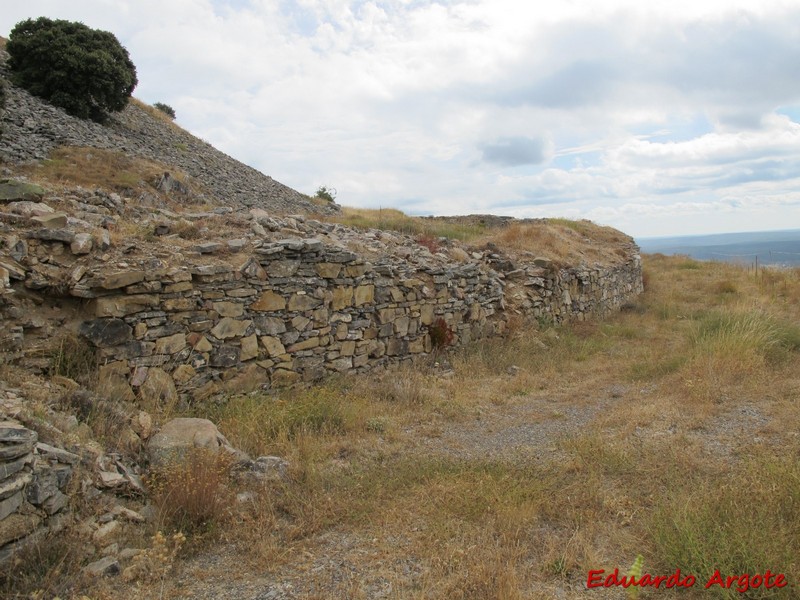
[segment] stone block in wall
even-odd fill
[[[58,481],[55,471],[47,464],[42,461],[37,461],[34,467],[32,476],[32,480],[25,490],[26,498],[31,504],[38,506],[55,494],[58,490]]]
[[[193,347],[194,350],[202,353],[209,352],[213,349],[213,345],[211,343],[205,336],[200,336],[200,337]]]
[[[301,315],[296,315],[291,321],[292,327],[298,331],[304,331],[308,326],[311,322],[311,319]]]
[[[24,497],[24,492],[20,490],[15,493],[1,500],[0,501],[0,524],[5,519],[17,511],[23,503]]]
[[[19,472],[32,462],[32,454],[27,454],[7,462],[0,463],[0,482],[14,474]]]
[[[189,291],[193,289],[193,285],[190,280],[177,283],[169,284],[164,287],[163,291],[168,294],[175,293],[181,293]]]
[[[258,337],[255,334],[242,338],[241,346],[240,361],[246,361],[257,357],[259,353],[258,342]]]
[[[345,266],[345,273],[347,277],[355,278],[363,276],[367,271],[369,266],[365,264],[363,265],[349,265]]]
[[[33,478],[32,474],[26,471],[22,471],[14,474],[1,481],[0,482],[0,500],[3,500],[22,492],[31,482]]]
[[[318,263],[314,265],[315,272],[321,277],[330,279],[334,279],[338,277],[341,272],[342,268],[342,264],[332,263]]]
[[[421,336],[408,342],[408,349],[409,353],[414,354],[418,354],[426,352],[426,346],[425,342],[426,336]]]
[[[265,335],[276,336],[284,333],[287,331],[285,322],[281,318],[256,315],[253,320],[255,324],[258,334]]]
[[[229,345],[222,345],[211,353],[209,361],[210,366],[220,368],[225,368],[232,367],[239,363],[240,351],[241,351],[240,347]]]
[[[12,421],[2,421],[0,424],[0,460],[9,461],[22,457],[30,453],[39,437],[36,432],[26,428],[19,424]]]
[[[162,308],[167,312],[190,311],[198,308],[198,303],[196,299],[192,298],[170,298],[164,300],[161,304]]]
[[[404,336],[408,334],[410,319],[408,316],[401,316],[394,320],[393,324],[395,333],[400,336]]]
[[[297,271],[300,265],[300,260],[278,260],[270,263],[266,268],[267,274],[269,278],[278,277],[276,278],[285,277],[292,277]]]
[[[154,352],[157,354],[175,354],[186,348],[187,344],[186,339],[186,335],[183,333],[176,333],[176,334],[156,340]]]
[[[304,311],[313,309],[320,305],[323,301],[308,294],[302,294],[298,293],[293,295],[289,298],[288,307],[288,311]]]
[[[431,325],[434,320],[434,306],[430,304],[425,304],[420,307],[420,322],[424,325]]]
[[[350,370],[353,366],[353,359],[349,356],[341,357],[328,362],[326,366],[328,369],[339,372],[344,372]]]
[[[211,334],[218,339],[224,340],[236,337],[242,337],[253,322],[252,320],[237,320],[229,317],[225,317],[213,328],[211,330]]]
[[[354,291],[354,306],[362,306],[366,304],[371,304],[374,302],[375,286],[371,284],[361,285],[356,287]]]
[[[380,308],[377,312],[379,323],[384,324],[391,323],[395,318],[397,313],[395,308]]]
[[[79,333],[97,347],[110,347],[125,343],[132,339],[132,328],[120,318],[106,318],[84,321],[80,326]]]
[[[222,386],[225,392],[232,394],[240,394],[249,393],[260,389],[269,383],[269,376],[267,371],[263,368],[255,364],[250,364],[224,383]]]
[[[30,534],[38,527],[41,522],[41,517],[35,514],[11,514],[6,518],[0,521],[0,547],[8,543],[22,538]]]
[[[128,384],[127,377],[129,370],[127,362],[122,360],[103,365],[99,368],[97,390],[98,394],[109,399],[125,401],[134,401],[135,397],[131,388]]]
[[[301,351],[315,348],[319,346],[321,341],[319,337],[312,337],[305,340],[296,343],[287,348],[287,353],[293,353]]]
[[[222,301],[212,303],[213,309],[222,317],[227,317],[234,318],[242,316],[244,313],[244,306],[241,302]]]
[[[353,301],[353,288],[350,286],[337,286],[332,290],[331,309],[335,311],[341,310],[352,305]]]
[[[390,356],[398,356],[408,354],[408,342],[405,340],[392,337],[388,340],[386,346],[386,354]]]
[[[177,402],[178,396],[174,382],[171,376],[165,371],[158,367],[150,367],[148,371],[147,377],[145,381],[139,389],[139,394],[144,408],[152,410],[162,406],[170,406]]]
[[[277,369],[272,375],[271,382],[274,387],[285,387],[291,385],[300,381],[301,377],[300,373],[285,369]]]
[[[100,317],[123,317],[135,313],[143,311],[149,308],[154,308],[159,306],[159,300],[158,296],[152,295],[132,295],[130,296],[112,296],[97,298],[95,301],[95,316]]]
[[[110,290],[122,288],[144,281],[146,275],[144,271],[136,270],[128,270],[109,274],[101,281],[100,285],[103,289]]]
[[[250,305],[250,310],[259,311],[280,311],[286,309],[286,301],[282,296],[272,291],[269,290],[262,293],[260,297],[255,302]]]
[[[173,379],[177,384],[182,385],[188,383],[196,374],[196,370],[192,366],[185,364],[180,365],[173,371],[172,376]]]
[[[272,336],[262,336],[260,339],[260,343],[265,349],[270,357],[275,357],[285,355],[286,351],[279,338]]]

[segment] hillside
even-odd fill
[[[113,115],[108,126],[72,117],[10,84],[7,88],[7,106],[0,122],[0,163],[12,165],[47,159],[54,149],[64,146],[95,148],[118,152],[129,157],[137,157],[162,166],[164,170],[185,175],[183,184],[194,186],[201,195],[201,199],[210,204],[238,209],[255,207],[277,214],[291,214],[301,212],[324,214],[336,213],[337,206],[327,203],[319,203],[223,153],[174,124],[158,111],[137,101],[131,101],[126,109]],[[7,81],[6,52],[0,49],[0,77]]]

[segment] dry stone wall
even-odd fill
[[[132,400],[139,396],[157,404],[181,395],[198,400],[223,391],[243,391],[318,379],[333,372],[359,372],[426,355],[433,350],[432,328],[441,327],[452,333],[454,346],[503,333],[511,314],[557,322],[605,314],[632,300],[642,290],[640,258],[632,245],[627,258],[616,264],[566,269],[540,258],[512,259],[495,249],[454,249],[433,254],[410,239],[382,232],[360,233],[337,225],[270,218],[261,221],[277,232],[272,238],[255,240],[233,256],[229,246],[219,242],[201,243],[179,263],[148,252],[122,260],[84,264],[75,258],[74,234],[65,229],[34,229],[27,235],[25,257],[15,254],[0,258],[0,276],[5,282],[8,322],[19,326],[6,332],[19,348],[29,326],[27,313],[9,299],[30,292],[76,303],[76,331],[95,348],[100,362],[101,390],[114,398]],[[371,253],[358,253],[329,239],[334,235],[372,241]],[[290,230],[297,236],[279,237]]]
[[[13,420],[0,420],[0,564],[4,563],[19,547],[22,542],[34,534],[41,536],[60,527],[69,510],[69,497],[64,493],[70,480],[74,465],[80,460],[77,455],[38,441],[38,433]]]

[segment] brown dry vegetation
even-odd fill
[[[443,379],[435,366],[399,369],[372,379],[349,378],[271,398],[241,397],[201,411],[216,420],[232,441],[253,454],[278,454],[291,460],[290,480],[267,490],[244,512],[244,527],[232,525],[221,537],[229,545],[205,551],[225,557],[228,583],[244,581],[266,568],[271,574],[262,584],[304,573],[306,590],[328,590],[314,597],[366,597],[390,584],[393,598],[518,598],[581,597],[589,569],[624,570],[642,553],[646,572],[668,575],[678,568],[701,581],[687,596],[743,597],[732,590],[701,591],[702,584],[717,568],[726,574],[781,572],[796,582],[800,549],[800,469],[796,466],[800,359],[800,271],[751,271],[739,267],[656,256],[646,259],[649,288],[638,305],[606,321],[538,331],[521,326],[513,339],[481,343],[453,355],[454,376]],[[185,563],[183,584],[214,569],[202,556]],[[793,598],[793,591],[750,590],[748,597]],[[527,439],[508,438],[509,414],[513,425],[527,425]],[[673,592],[646,590],[644,596],[672,597]],[[338,568],[352,573],[342,582],[332,575]]]
[[[534,252],[562,265],[577,265],[592,262],[610,263],[626,259],[629,251],[624,247],[632,241],[628,236],[613,228],[597,225],[587,220],[575,221],[564,219],[543,219],[536,222],[513,223],[496,231],[492,231],[489,240],[505,250]]]
[[[797,466],[800,388],[800,270],[754,272],[743,267],[656,256],[646,257],[647,290],[637,304],[604,321],[543,328],[519,323],[509,339],[483,342],[451,354],[452,373],[437,364],[409,366],[376,376],[342,378],[312,389],[231,398],[225,403],[191,409],[215,421],[233,444],[255,455],[278,454],[291,462],[287,481],[251,487],[252,499],[213,516],[220,526],[192,535],[172,575],[134,590],[113,579],[94,586],[93,597],[254,597],[275,586],[291,584],[297,598],[439,598],[622,598],[622,589],[585,591],[589,569],[626,570],[641,553],[647,574],[669,575],[679,568],[699,581],[688,593],[645,589],[639,597],[794,598],[794,590],[702,590],[715,568],[728,575],[783,572],[793,584],[800,578],[800,470]]]
[[[186,175],[167,168],[161,163],[132,156],[113,150],[71,146],[64,146],[54,150],[48,159],[33,166],[27,167],[21,170],[37,183],[61,185],[75,185],[84,186],[90,189],[104,188],[110,191],[125,192],[146,190],[153,193],[153,185],[164,172],[169,171],[182,180],[186,180]]]
[[[542,219],[534,221],[516,222],[499,226],[486,225],[477,220],[459,218],[447,219],[443,218],[431,219],[409,216],[396,209],[368,209],[343,207],[341,214],[327,219],[359,229],[375,229],[388,230],[415,236],[420,244],[436,252],[438,238],[442,237],[459,240],[477,246],[493,243],[503,251],[512,253],[531,252],[565,266],[598,262],[606,264],[620,262],[628,257],[627,247],[632,241],[630,237],[612,228],[597,225],[587,220],[575,221],[564,219]]]

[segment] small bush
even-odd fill
[[[428,249],[430,252],[435,254],[440,248],[438,240],[432,236],[423,234],[417,237],[416,240],[418,244]]]
[[[159,110],[168,116],[172,119],[176,119],[176,113],[174,109],[169,105],[159,102],[153,103],[153,107]]]
[[[329,202],[335,202],[337,191],[333,188],[329,188],[325,186],[320,186],[315,193],[315,197]]]
[[[226,452],[215,452],[202,448],[196,448],[180,459],[176,459],[153,472],[148,479],[148,486],[152,494],[158,512],[160,524],[172,530],[202,533],[210,531],[225,520],[228,515],[228,507],[232,505],[232,492],[228,485],[229,473],[233,460]]]
[[[435,350],[439,350],[450,346],[454,340],[454,332],[443,318],[439,317],[430,325],[429,332],[432,345]]]
[[[55,341],[54,346],[50,352],[50,374],[71,378],[80,383],[86,384],[96,370],[97,364],[97,358],[94,350],[87,341],[74,335],[65,335]]]

